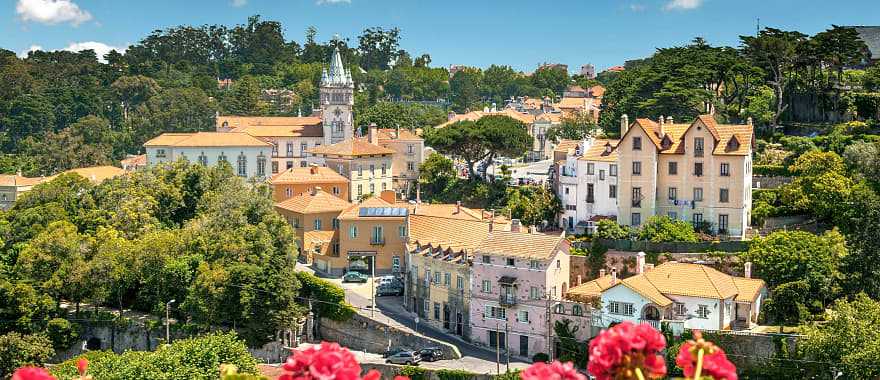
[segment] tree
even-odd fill
[[[785,102],[785,91],[791,79],[791,73],[794,69],[798,54],[799,45],[804,44],[807,36],[799,32],[792,32],[771,28],[765,28],[756,36],[740,36],[744,55],[756,66],[760,67],[767,72],[767,83],[774,89],[776,101],[776,108],[770,125],[777,126],[781,115],[789,107]]]
[[[141,104],[146,101],[151,97],[157,94],[161,88],[156,81],[151,78],[140,75],[134,76],[123,76],[114,81],[111,87],[118,100],[122,103],[124,120],[128,120],[128,114],[129,110]]]
[[[17,271],[27,278],[42,284],[43,288],[58,302],[65,298],[75,302],[79,314],[79,304],[90,296],[91,285],[89,286],[91,279],[88,275],[88,265],[86,254],[89,248],[86,238],[78,233],[74,225],[65,221],[58,221],[49,225],[46,230],[36,236],[20,254],[17,264]]]
[[[367,107],[356,110],[355,125],[365,126],[374,123],[380,128],[400,128],[412,131],[418,128],[429,128],[442,123],[446,120],[446,114],[441,108],[416,104],[409,104],[397,102],[389,102],[381,101]]]
[[[87,116],[58,132],[49,132],[42,136],[30,136],[23,141],[20,148],[22,154],[38,158],[39,172],[44,175],[50,175],[58,172],[76,168],[103,165],[109,165],[124,152],[125,136],[112,130],[108,120],[93,116]]]
[[[880,368],[868,364],[880,351],[880,303],[871,299],[866,294],[859,294],[852,300],[841,299],[836,302],[827,316],[827,321],[821,324],[801,326],[800,332],[806,336],[798,342],[798,350],[806,359],[823,362],[834,363],[834,369],[843,373],[849,378],[859,378],[868,379],[880,376]],[[827,366],[820,370],[827,371]]]
[[[376,69],[385,70],[389,69],[389,64],[397,59],[399,55],[400,30],[397,28],[386,30],[380,27],[366,28],[358,38],[358,50],[360,54],[360,63],[362,68],[366,70]]]
[[[426,199],[432,199],[436,196],[443,194],[457,179],[457,177],[452,160],[447,158],[442,155],[435,152],[428,156],[425,160],[419,167],[419,180],[422,196]]]
[[[867,47],[865,43],[854,28],[832,25],[832,28],[815,35],[812,39],[816,46],[823,61],[836,70],[838,74],[838,82],[842,81],[844,67],[851,66],[861,63],[866,58]]]
[[[668,242],[697,242],[698,238],[695,232],[692,224],[681,220],[675,220],[663,215],[656,215],[649,218],[639,231],[639,240],[648,240],[655,243]]]
[[[506,209],[513,219],[520,219],[523,224],[528,225],[542,225],[545,223],[552,223],[556,217],[562,210],[562,205],[555,193],[543,187],[535,186],[521,186],[508,188],[506,197],[507,201]]]
[[[268,104],[262,100],[261,93],[261,89],[256,79],[252,77],[245,77],[234,83],[232,94],[224,99],[224,108],[227,114],[242,115],[250,115],[257,116],[265,114],[268,110]]]
[[[490,115],[482,118],[475,122],[469,121],[461,121],[445,127],[434,130],[426,135],[426,143],[442,153],[460,158],[466,162],[469,170],[469,178],[476,179],[475,164],[479,162],[489,163],[496,157],[517,157],[523,155],[531,145],[532,139],[521,122],[504,115]]]
[[[849,170],[857,176],[862,177],[875,184],[880,186],[880,143],[876,142],[872,143],[861,141],[857,141],[845,148],[843,159]]]
[[[580,326],[572,326],[572,322],[569,318],[554,322],[554,330],[556,337],[559,341],[559,353],[556,358],[563,362],[573,362],[578,368],[586,368],[588,357],[587,348],[587,344],[577,341],[575,336]]]
[[[798,280],[781,284],[775,288],[770,299],[766,300],[764,307],[766,314],[763,316],[772,323],[790,326],[796,326],[808,320],[811,314],[807,306],[809,301],[808,296],[810,293],[810,284],[803,280]]]
[[[552,141],[558,142],[563,139],[574,140],[581,140],[589,136],[594,136],[598,130],[598,126],[593,119],[591,114],[584,112],[580,112],[569,115],[564,115],[561,122],[558,126],[552,126],[547,132],[547,138]]]
[[[431,56],[428,54],[422,54],[422,55],[416,58],[414,62],[414,66],[417,67],[429,67],[431,62]]]
[[[0,310],[0,335],[13,331],[26,334],[40,332],[54,312],[54,303],[51,298],[44,294],[39,292],[32,286],[23,282],[14,282],[4,279],[0,279],[0,304],[5,305]]]
[[[450,101],[452,109],[456,112],[462,113],[466,112],[477,104],[480,100],[480,90],[482,83],[482,72],[478,69],[466,67],[459,70],[454,74],[450,80]]]
[[[629,238],[629,232],[626,227],[618,224],[615,220],[609,219],[600,219],[597,225],[596,237],[602,239],[625,239]]]
[[[11,332],[4,335],[0,335],[0,373],[11,374],[18,368],[29,365],[34,366],[41,366],[55,354],[50,339],[44,335],[39,334],[29,335],[24,335],[17,332]]]
[[[545,66],[537,69],[532,75],[532,84],[539,89],[545,94],[549,94],[554,98],[558,96],[570,85],[571,81],[567,72],[562,68],[551,66]]]

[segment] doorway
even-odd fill
[[[520,356],[528,358],[529,356],[528,348],[529,340],[527,336],[523,335],[520,336],[519,349],[519,354]]]

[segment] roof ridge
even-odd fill
[[[707,278],[715,291],[718,295],[719,299],[723,299],[722,295],[715,282],[706,269],[707,267],[703,265],[699,265],[701,270],[707,277]],[[738,293],[738,288],[737,291]]]

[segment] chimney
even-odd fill
[[[636,271],[639,275],[640,274],[644,273],[645,269],[645,256],[646,256],[645,252],[638,252],[637,257]]]
[[[398,124],[397,123],[396,128],[395,139],[399,139],[400,137],[400,125]]]
[[[747,118],[747,125],[752,126],[753,126],[753,119],[751,116]]]
[[[603,268],[599,270],[599,276],[600,278],[605,277],[607,273],[606,274],[606,269]]]
[[[664,125],[665,121],[664,117],[665,116],[661,115],[660,114],[659,121],[660,126]]]
[[[416,204],[417,204],[421,203],[420,194],[420,183],[417,182],[416,197]]]
[[[497,112],[497,107],[495,102],[493,102],[491,106],[491,112],[493,113]]]
[[[534,226],[529,226],[528,228],[528,232],[531,234],[535,234],[536,232],[536,227]]]
[[[461,211],[461,201],[458,201],[457,200],[455,209],[454,214],[459,214]]]
[[[368,139],[370,143],[374,145],[378,145],[378,128],[376,124],[372,122],[369,126]]]
[[[494,228],[494,222],[495,214],[495,210],[491,210],[490,215],[489,226],[489,232],[492,232]]]
[[[610,154],[612,150],[612,144],[611,146],[610,142],[606,142],[605,147],[605,154]]]
[[[520,232],[521,226],[520,220],[518,219],[512,219],[511,222],[510,231],[513,232]]]
[[[667,119],[667,123],[671,125],[672,124],[674,124],[674,120],[672,116],[668,116]]]
[[[658,127],[658,132],[661,139],[664,135],[664,120],[662,115],[660,118],[660,121]]]
[[[744,277],[749,278],[751,278],[752,266],[752,262],[746,262],[744,265]]]
[[[577,275],[577,281],[576,283],[578,286],[581,285],[582,281],[582,277],[581,275]]]
[[[318,195],[316,194],[322,190],[323,189],[319,186],[317,186],[312,189],[311,194],[313,196]]]
[[[616,267],[613,267],[611,270],[611,278],[610,285],[612,286],[616,285],[617,281],[617,271]]]
[[[624,114],[621,117],[620,134],[622,138],[626,133],[628,129],[629,123],[628,115]]]
[[[317,175],[318,173],[318,166],[315,164],[311,164],[310,167],[310,174],[313,175]]]

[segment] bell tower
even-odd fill
[[[329,145],[354,137],[353,115],[354,93],[354,84],[350,72],[343,67],[342,59],[339,49],[335,47],[328,69],[323,70],[320,88],[320,101],[322,113],[324,144]]]

